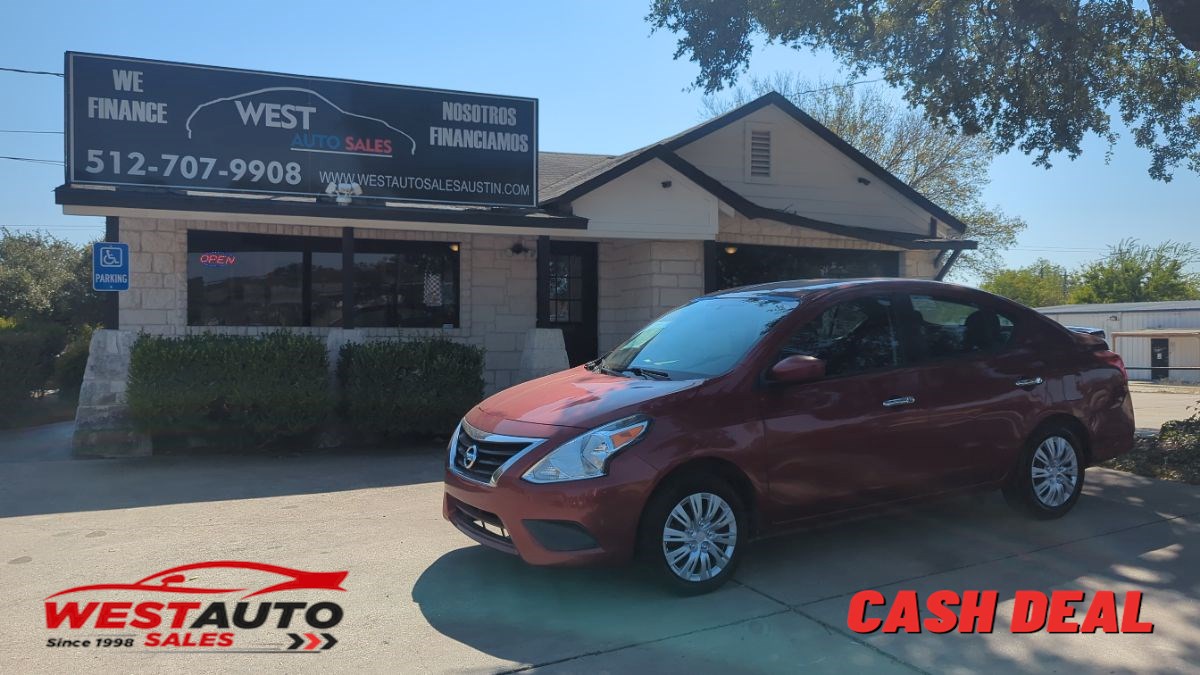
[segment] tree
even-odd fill
[[[970,135],[985,134],[999,152],[1016,148],[1033,155],[1035,165],[1049,167],[1052,154],[1063,152],[1077,158],[1084,135],[1095,134],[1114,144],[1110,110],[1117,109],[1137,145],[1151,151],[1150,176],[1167,182],[1178,165],[1200,172],[1200,57],[1183,45],[1198,46],[1195,0],[1151,0],[1151,9],[1140,9],[1130,0],[950,0],[930,3],[919,0],[870,0],[853,3],[831,0],[782,3],[777,0],[654,0],[647,19],[655,27],[679,34],[675,58],[686,55],[701,68],[694,84],[710,94],[733,84],[748,66],[755,35],[799,49],[826,49],[858,76],[877,70],[932,121]]]
[[[90,246],[80,246],[44,233],[16,233],[0,227],[0,317],[18,316],[73,326],[99,322],[102,314],[102,303],[99,295],[90,289]]]
[[[1065,304],[1069,303],[1069,295],[1076,284],[1075,277],[1063,267],[1043,258],[1028,266],[1016,269],[1005,269],[993,271],[985,276],[980,288],[1032,307],[1041,307]]]
[[[1200,262],[1200,250],[1190,244],[1169,241],[1155,246],[1139,244],[1137,240],[1127,239],[1110,248],[1109,253],[1099,260],[1084,266],[1078,274],[1078,284],[1070,296],[1071,303],[1132,302],[1200,299],[1200,273],[1187,271],[1189,266]]]
[[[890,172],[933,201],[955,215],[967,225],[966,237],[979,241],[979,250],[964,252],[951,272],[958,277],[973,274],[981,276],[1000,268],[1002,251],[1015,244],[1017,234],[1026,228],[1026,222],[982,203],[982,191],[988,182],[988,170],[994,155],[989,144],[982,139],[952,133],[931,123],[916,110],[896,105],[888,100],[879,87],[856,87],[823,81],[812,83],[789,74],[777,74],[769,78],[751,78],[747,86],[737,87],[725,96],[709,96],[704,99],[705,115],[715,116],[772,90],[777,91]]]

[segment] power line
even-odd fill
[[[0,67],[0,71],[4,71],[24,74],[47,75],[60,77],[64,77],[62,73],[44,71],[20,69],[16,68]]]
[[[1054,253],[1057,252],[1072,253],[1105,251],[1108,249],[1090,248],[1053,248],[1049,249],[1016,247],[1013,247],[1007,250]]]
[[[32,158],[8,156],[0,156],[0,159],[4,159],[14,161],[20,161],[32,163],[55,165],[62,165],[65,163],[61,161]]]
[[[855,81],[842,84],[833,85],[805,91],[797,92],[798,95],[810,94],[835,89],[849,88],[857,85],[881,82],[887,78],[878,78]]]
[[[0,129],[0,133],[13,133],[36,134],[58,134],[60,135],[64,133],[63,131],[39,130],[22,130],[4,129]]]

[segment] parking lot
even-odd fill
[[[625,569],[546,570],[476,546],[440,519],[440,449],[432,448],[401,453],[329,453],[287,457],[188,456],[125,460],[10,461],[0,465],[0,526],[4,588],[0,601],[0,662],[6,672],[59,672],[99,668],[124,671],[493,672],[533,667],[550,672],[621,672],[635,669],[717,671],[771,670],[976,672],[1033,669],[1042,671],[1183,672],[1200,662],[1200,489],[1103,470],[1091,470],[1085,498],[1064,521],[1034,522],[1015,516],[996,495],[982,495],[755,544],[733,583],[709,596],[678,599],[638,572]],[[78,584],[135,580],[161,569],[198,560],[256,560],[308,570],[349,570],[335,649],[299,654],[187,654],[49,649],[41,601],[55,591]],[[855,635],[845,628],[849,598],[863,588],[895,590],[993,589],[1001,594],[994,634]],[[1156,625],[1153,635],[1012,635],[1005,619],[1017,589],[1143,590],[1142,618]]]
[[[1130,387],[1135,409],[1135,418],[1139,433],[1157,433],[1164,422],[1186,418],[1200,411],[1200,388],[1195,386],[1162,385],[1139,382],[1131,382]]]

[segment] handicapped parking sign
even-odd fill
[[[96,242],[93,246],[93,261],[92,288],[97,291],[125,291],[129,289],[129,244],[116,242]]]

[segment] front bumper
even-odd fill
[[[479,543],[504,552],[518,555],[529,564],[563,566],[617,564],[631,560],[635,550],[637,530],[642,509],[655,482],[656,470],[632,454],[620,454],[611,462],[609,475],[593,479],[552,484],[533,484],[520,479],[525,471],[558,444],[578,434],[578,430],[570,430],[563,438],[551,439],[538,451],[521,458],[501,475],[494,486],[470,480],[446,467],[443,516],[469,537]]]

